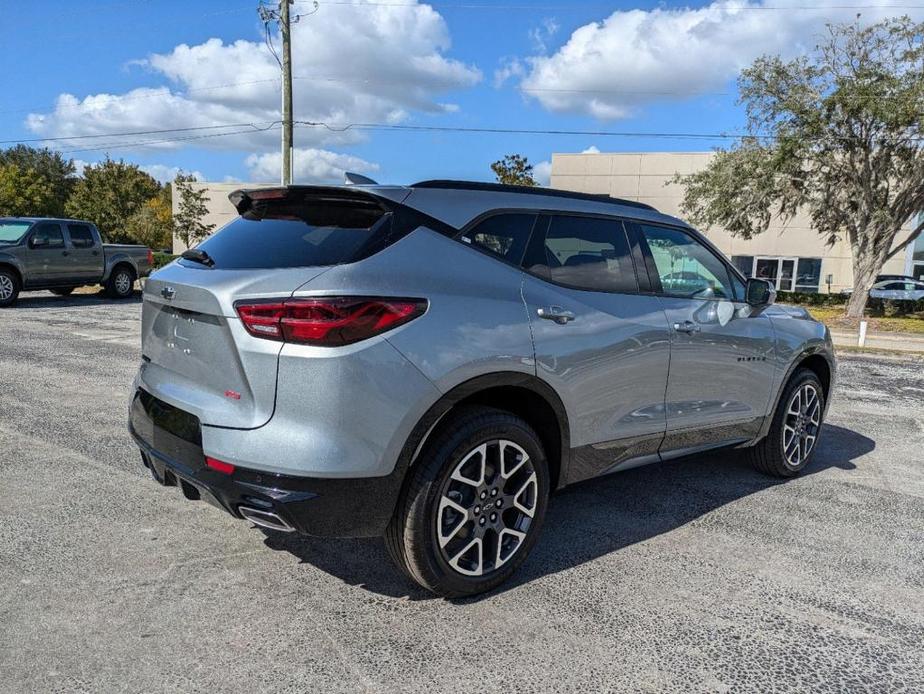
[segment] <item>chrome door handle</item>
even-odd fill
[[[551,320],[559,324],[565,324],[570,321],[574,320],[575,316],[573,312],[562,307],[553,305],[548,307],[541,307],[537,309],[537,315],[541,318]]]
[[[691,321],[687,320],[682,322],[674,323],[673,327],[676,332],[680,332],[688,334],[699,333],[701,329],[698,325]]]

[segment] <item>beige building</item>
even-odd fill
[[[799,214],[787,223],[775,219],[766,232],[751,240],[735,239],[721,229],[704,230],[712,241],[747,275],[773,279],[781,290],[838,292],[853,285],[850,248],[846,240],[829,247],[821,236],[814,231],[806,215]],[[551,187],[588,193],[603,194],[647,203],[665,213],[681,217],[682,186],[670,182],[676,173],[687,174],[703,169],[713,155],[706,153],[600,153],[554,154],[552,158]],[[881,273],[924,276],[924,237],[920,237],[916,245],[888,261]],[[906,234],[912,229],[910,220],[905,229]]]
[[[243,183],[239,182],[229,183],[194,182],[189,185],[195,190],[206,190],[206,204],[209,211],[202,223],[214,225],[216,231],[239,215],[227,197],[230,193],[241,188],[259,188],[272,187],[279,184],[269,183]],[[173,253],[178,254],[186,250],[186,246],[177,238],[173,239]],[[172,210],[176,215],[178,207],[179,195],[173,195]]]

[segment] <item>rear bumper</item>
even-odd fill
[[[206,466],[201,440],[201,429],[197,418],[162,401],[140,389],[134,395],[129,414],[129,430],[141,451],[143,463],[160,484],[180,487],[186,499],[206,501],[238,518],[269,520],[274,516],[282,521],[280,529],[315,536],[348,537],[378,536],[383,533],[392,515],[400,483],[396,476],[342,479],[325,479],[278,474],[235,467],[232,473],[226,474]]]

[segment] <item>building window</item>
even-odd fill
[[[818,293],[821,276],[821,266],[822,260],[819,258],[801,258],[798,260],[795,291],[799,292]]]
[[[731,258],[733,264],[746,278],[750,278],[752,275],[754,256],[738,255],[733,255]]]

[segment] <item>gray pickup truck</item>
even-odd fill
[[[114,298],[126,298],[132,295],[136,279],[147,276],[151,271],[153,263],[153,253],[149,248],[139,245],[103,244],[97,227],[90,222],[68,219],[13,217],[0,217],[0,307],[10,306],[15,302],[20,291],[47,289],[58,295],[68,295],[78,286],[100,284],[105,288],[108,295]]]

